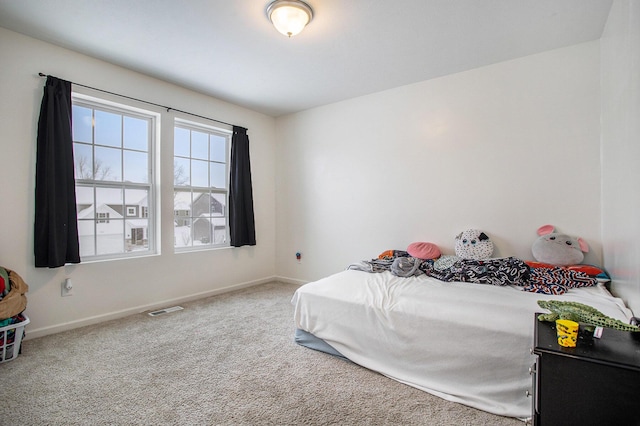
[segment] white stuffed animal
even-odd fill
[[[493,243],[490,239],[484,232],[474,229],[470,229],[460,233],[460,234],[455,237],[455,252],[458,257],[462,259],[466,259],[481,260],[490,258],[492,256],[494,248]]]

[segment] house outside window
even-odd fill
[[[74,93],[72,114],[78,227],[81,260],[85,261],[129,257],[156,253],[155,226],[158,220],[154,201],[155,192],[154,177],[154,152],[158,114]]]
[[[225,247],[229,245],[229,234],[227,204],[228,196],[228,164],[231,135],[231,131],[184,120],[176,119],[174,127],[174,245],[177,251],[182,251],[209,248]]]

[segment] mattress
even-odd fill
[[[295,325],[309,341],[317,337],[332,350],[353,362],[398,381],[446,399],[499,415],[521,418],[531,417],[531,401],[527,394],[532,389],[529,371],[535,360],[530,350],[533,343],[535,313],[544,311],[536,304],[538,300],[552,299],[579,302],[592,306],[607,315],[628,322],[632,314],[620,299],[613,297],[602,285],[571,290],[564,294],[552,296],[526,292],[517,287],[441,281],[426,275],[403,278],[394,275],[390,272],[370,273],[354,270],[347,270],[299,287],[293,296]]]

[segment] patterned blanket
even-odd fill
[[[521,287],[523,291],[553,295],[565,294],[569,289],[593,286],[597,284],[597,279],[583,272],[560,267],[550,267],[538,268],[531,267],[520,259],[513,257],[482,260],[472,260],[447,257],[446,267],[442,268],[442,262],[431,260],[422,261],[411,258],[416,264],[407,263],[406,268],[412,271],[404,274],[395,267],[398,263],[399,257],[407,258],[406,254],[401,251],[401,255],[383,259],[379,258],[352,264],[347,268],[369,272],[382,272],[388,270],[398,276],[412,276],[422,273],[445,282],[451,282],[455,281],[502,286],[513,285]]]

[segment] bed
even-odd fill
[[[536,304],[538,300],[555,299],[580,302],[594,307],[609,316],[628,322],[632,314],[620,299],[613,297],[602,284],[586,288],[572,289],[561,295],[547,295],[527,292],[516,286],[500,286],[463,282],[445,282],[427,275],[400,277],[388,271],[370,273],[359,270],[347,270],[301,286],[293,295],[296,343],[339,356],[398,381],[448,400],[500,415],[523,419],[531,417],[531,399],[526,395],[532,386],[529,370],[535,360],[530,351],[533,341],[535,313],[544,311]]]

